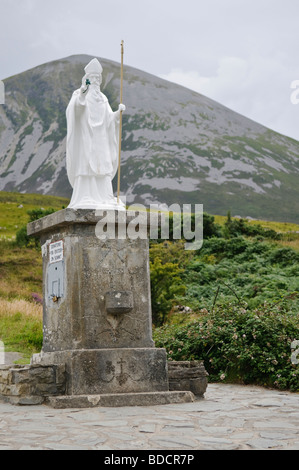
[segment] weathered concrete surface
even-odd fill
[[[65,364],[66,370],[66,393],[69,395],[123,393],[165,391],[169,390],[167,370],[167,366],[166,353],[164,349],[156,348],[116,348],[98,350],[94,349],[88,350],[79,350],[65,351],[50,353],[45,353],[41,355],[41,364]],[[40,361],[40,356],[33,357],[36,361]]]
[[[208,374],[205,369],[203,361],[168,361],[168,368],[169,390],[189,390],[197,397],[202,397],[205,393],[207,388],[208,382]]]
[[[28,233],[40,236],[42,248],[43,260],[44,333],[43,352],[83,349],[123,348],[127,347],[138,348],[153,347],[148,244],[148,239],[114,239],[100,240],[95,233],[96,225],[102,218],[95,216],[95,211],[85,210],[75,211],[68,208],[28,224]],[[123,220],[119,223],[117,212],[109,211],[116,221],[116,226],[125,230],[136,214],[122,213]],[[56,263],[51,262],[51,245],[59,240],[63,245],[62,259]],[[55,269],[59,275],[55,279]],[[58,296],[58,291],[63,293]]]
[[[93,394],[93,395],[52,396],[47,399],[45,403],[51,407],[56,408],[83,408],[106,407],[117,407],[140,406],[146,406],[161,405],[179,403],[189,403],[194,401],[194,396],[191,392],[185,391],[167,391],[163,392],[152,392],[117,394],[114,393],[98,395]]]
[[[74,351],[49,353],[33,356],[32,363],[36,357],[37,363],[29,365],[0,365],[0,395],[4,400],[16,405],[34,405],[46,403],[54,407],[72,407],[113,406],[151,405],[171,403],[192,402],[196,398],[203,397],[207,388],[207,374],[202,361],[192,361],[168,362],[168,372],[165,366],[165,350],[152,348],[148,349],[127,349]]]
[[[82,225],[86,224],[95,226],[99,221],[101,217],[97,211],[93,210],[81,209],[75,210],[68,208],[66,208],[30,223],[27,226],[27,235],[39,237],[43,234],[48,233],[54,229],[55,231],[60,227],[73,226],[71,225],[78,224]],[[129,224],[136,219],[136,211],[103,211],[104,214],[110,213],[114,213],[113,216],[110,220],[115,220],[116,225]],[[139,222],[143,223],[144,225],[149,226],[150,222],[150,214],[145,211],[141,218],[139,218]],[[157,224],[161,219],[161,214],[158,214],[157,219]]]
[[[181,384],[188,386],[185,391],[182,386],[169,390],[167,358],[165,349],[155,348],[152,338],[152,326],[148,232],[150,216],[147,212],[76,210],[66,209],[28,224],[28,234],[38,236],[41,241],[43,261],[43,345],[41,353],[32,357],[32,363],[51,366],[58,364],[65,366],[66,374],[65,396],[47,400],[53,406],[68,406],[72,403],[78,406],[102,405],[117,406],[127,403],[142,405],[194,400],[194,395],[190,390],[191,385],[198,394],[202,394],[203,385],[194,374]]]
[[[3,355],[4,355],[4,363],[0,365],[9,365],[18,364],[18,360],[19,361],[23,359],[23,355],[21,353],[15,352],[7,352],[5,351]]]
[[[2,399],[12,404],[19,405],[34,405],[43,403],[46,396],[51,395],[60,395],[65,393],[66,386],[65,365],[16,365],[12,366],[8,365],[4,365],[0,366],[0,395]]]
[[[112,454],[121,455],[120,450],[142,450],[156,452],[167,449],[169,454],[178,454],[187,453],[198,455],[198,467],[202,461],[202,453],[196,450],[299,450],[299,395],[290,393],[250,386],[215,384],[209,383],[205,398],[190,403],[153,406],[140,406],[109,408],[101,407],[89,409],[52,409],[46,406],[25,407],[16,407],[0,402],[0,450],[50,449],[59,450],[103,450],[99,457],[102,464],[103,458]]]

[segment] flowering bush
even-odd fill
[[[299,392],[299,366],[291,362],[291,342],[299,338],[299,321],[298,316],[288,311],[283,302],[279,304],[265,304],[262,309],[248,310],[245,303],[234,304],[230,303],[219,305],[209,312],[205,309],[201,309],[198,319],[182,325],[171,325],[167,324],[154,330],[154,337],[156,346],[166,348],[169,360],[203,360],[211,381],[222,381],[261,385]]]
[[[31,296],[32,294],[32,299],[38,304],[43,304],[43,300],[41,296],[40,295],[36,293],[32,293]]]

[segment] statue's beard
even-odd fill
[[[90,80],[91,81],[91,85],[94,85],[95,87],[100,88],[100,86],[102,82],[103,81],[97,78],[97,79],[92,78],[94,79]]]
[[[82,80],[82,84],[85,86],[87,78],[90,82],[90,85],[92,85],[98,89],[100,89],[100,87],[102,83],[102,78],[101,76],[97,77],[92,76],[91,78],[90,75],[86,74],[83,78]]]

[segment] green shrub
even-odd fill
[[[221,237],[222,235],[221,229],[220,225],[216,224],[214,216],[210,215],[206,213],[202,213],[202,226],[203,238],[206,239],[212,237]],[[168,240],[172,242],[177,233],[179,233],[183,236],[185,234],[184,227],[184,216],[176,213],[169,213],[169,235]],[[190,214],[190,226],[191,232],[190,239],[192,239],[195,229],[197,220],[195,214]],[[157,242],[164,242],[164,238],[161,238],[161,227],[159,227],[158,232],[158,237]]]
[[[203,248],[189,259],[184,268],[181,278],[186,286],[184,305],[194,305],[194,301],[197,300],[197,310],[212,307],[217,292],[217,303],[238,300],[246,301],[250,309],[262,307],[265,301],[276,301],[294,292],[299,292],[299,254],[289,248],[282,248],[272,243],[256,241],[239,236],[234,238],[211,238],[204,241]],[[299,298],[297,294],[289,304],[290,311],[298,312],[299,306]]]
[[[278,306],[273,304],[264,305],[263,309],[249,311],[245,305],[229,303],[217,307],[209,313],[206,309],[201,312],[198,320],[190,322],[182,326],[168,324],[154,330],[154,338],[156,346],[166,348],[169,360],[203,360],[210,377],[210,381],[219,381],[236,382],[246,384],[256,384],[299,392],[299,366],[291,363],[291,342],[299,338],[299,323],[298,316],[288,312],[287,305],[282,303]]]
[[[273,264],[278,264],[282,266],[287,266],[294,263],[299,262],[299,254],[295,252],[294,251],[294,250],[288,247],[277,248],[271,255],[270,258],[270,262]]]
[[[260,224],[256,224],[252,225],[247,220],[243,219],[232,219],[230,212],[228,212],[226,221],[222,229],[222,233],[226,238],[235,237],[242,235],[250,237],[255,237],[259,236],[263,238],[271,239],[275,240],[279,240],[283,238],[282,234],[278,233],[272,229],[264,229]]]
[[[166,317],[171,309],[177,295],[184,295],[186,289],[182,282],[180,275],[183,270],[179,268],[178,264],[169,262],[163,263],[159,257],[157,257],[150,263],[151,281],[152,316],[154,325],[162,325]]]
[[[27,225],[25,225],[20,228],[16,233],[16,245],[19,247],[39,247],[39,240],[35,238],[27,236]],[[34,209],[26,213],[29,215],[29,222],[32,222],[47,215],[51,214],[56,211],[55,210],[51,208],[52,209],[44,209],[40,208],[38,209]]]
[[[16,236],[16,245],[19,247],[28,247],[30,243],[30,238],[27,234],[27,226],[23,226],[17,231]]]

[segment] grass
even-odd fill
[[[1,340],[4,344],[4,348],[7,353],[11,351],[21,353],[23,357],[22,363],[29,363],[32,354],[41,350],[43,333],[42,332],[42,305],[24,300],[25,299],[16,299],[11,301],[3,299],[0,299],[0,336]]]
[[[10,240],[15,238],[16,231],[28,222],[28,216],[27,211],[43,207],[44,209],[48,209],[52,208],[56,210],[62,209],[68,205],[68,199],[59,197],[38,195],[39,194],[28,194],[12,193],[0,191],[0,239],[6,239]]]
[[[42,296],[42,259],[40,251],[35,249],[23,248],[17,247],[13,242],[5,240],[0,240],[0,299],[12,300],[21,298],[29,301],[33,301],[33,293]]]
[[[4,344],[5,352],[13,351],[21,353],[24,358],[22,362],[29,363],[32,353],[40,351],[42,344],[42,306],[40,302],[42,298],[42,259],[40,250],[18,247],[14,242],[17,230],[28,223],[28,211],[41,208],[47,209],[52,208],[56,210],[62,209],[68,205],[68,200],[64,198],[34,194],[23,194],[0,191],[0,339]]]
[[[299,233],[299,225],[297,224],[285,222],[268,221],[258,220],[250,220],[249,218],[248,222],[251,224],[256,225],[260,225],[264,228],[267,229],[271,229],[276,231],[280,233],[296,232],[298,231]],[[228,217],[224,216],[214,215],[215,220],[215,224],[216,223],[220,225],[224,225]],[[234,219],[234,217],[231,218]]]
[[[42,261],[40,251],[35,249],[26,249],[16,247],[12,241],[0,240],[0,339],[4,344],[5,351],[20,352],[23,356],[23,360],[17,362],[29,363],[31,355],[36,352],[39,352],[42,346],[42,306],[40,302],[42,295]]]
[[[249,225],[259,225],[267,230],[273,230],[278,233],[282,234],[282,239],[273,241],[276,244],[282,246],[291,248],[299,252],[299,225],[297,224],[285,222],[268,221],[258,220],[248,220]],[[225,216],[214,215],[215,222],[221,226],[225,224],[227,217]],[[234,219],[234,217],[231,218]]]
[[[299,251],[299,234],[298,237],[296,240],[283,240],[279,242],[280,245],[288,247],[293,249],[297,251]]]

